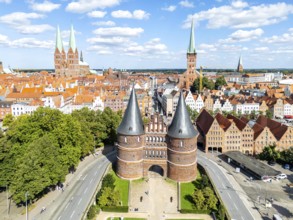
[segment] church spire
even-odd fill
[[[56,39],[56,44],[55,49],[58,49],[60,53],[61,53],[63,49],[63,45],[60,32],[59,25],[57,26]]]
[[[237,68],[237,72],[243,72],[244,68],[243,69],[242,56],[240,55],[238,64]]]
[[[76,49],[76,45],[74,32],[73,25],[71,25],[70,35],[69,48],[71,48],[74,53]]]
[[[80,61],[83,62],[83,55],[81,50],[80,55]]]
[[[188,49],[187,53],[196,53],[194,39],[194,22],[192,18],[191,29],[190,36],[190,40]]]
[[[117,130],[117,133],[124,135],[140,135],[144,134],[144,130],[143,123],[141,116],[140,111],[136,97],[134,86],[133,86],[129,101],[124,115],[122,121]]]
[[[171,123],[168,129],[168,136],[175,138],[192,138],[196,136],[197,132],[194,128],[190,119],[190,116],[187,109],[185,101],[184,100],[183,93],[181,90],[175,114]]]

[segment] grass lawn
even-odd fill
[[[193,183],[191,182],[187,183],[182,183],[180,184],[181,198],[180,197],[181,203],[181,209],[193,209],[193,205],[192,204],[188,199],[189,198],[185,198],[193,194],[195,187]]]
[[[185,197],[188,197],[192,195],[195,189],[194,181],[192,182],[186,183],[182,183],[180,184],[181,198],[180,197],[181,203],[181,209],[194,209],[192,203]],[[197,176],[197,177],[195,181],[201,180],[202,176],[199,170],[198,169]]]
[[[128,206],[128,202],[129,188],[129,182],[128,180],[124,180],[120,178],[116,175],[114,171],[111,171],[110,173],[115,179],[115,189],[119,190],[120,194],[121,194],[122,206]]]

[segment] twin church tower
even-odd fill
[[[151,115],[150,121],[144,125],[140,112],[134,88],[133,87],[130,97],[123,119],[117,130],[118,135],[117,150],[117,167],[116,172],[119,177],[126,179],[136,179],[149,176],[148,171],[154,171],[159,173],[163,176],[179,182],[188,182],[194,180],[197,174],[197,161],[196,157],[197,145],[197,137],[198,133],[191,122],[182,91],[180,94],[175,114],[171,123],[169,126],[165,123],[162,115],[158,114]],[[194,46],[194,39],[193,22],[192,25],[189,47],[187,53],[187,69],[180,83],[183,88],[188,88],[197,76],[195,71],[196,53]]]
[[[72,77],[86,75],[90,73],[89,65],[83,61],[82,51],[79,58],[79,55],[78,50],[76,46],[76,43],[74,30],[72,24],[71,26],[70,33],[69,46],[67,54],[65,52],[62,40],[60,31],[59,26],[57,27],[56,38],[56,42],[54,55],[55,73],[56,75],[66,77]]]

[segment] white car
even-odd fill
[[[279,174],[275,177],[278,179],[286,179],[287,177],[287,175],[282,173],[283,174]]]
[[[268,177],[269,176],[266,176],[262,177],[262,180],[265,182],[272,182],[272,178]]]

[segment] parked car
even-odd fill
[[[268,164],[271,166],[273,166],[277,163],[274,161],[268,161]]]
[[[290,165],[289,164],[285,164],[284,163],[283,168],[289,170],[290,169]]]
[[[272,178],[268,176],[263,176],[262,179],[264,182],[272,182]]]
[[[282,173],[283,174],[279,174],[275,177],[278,179],[286,179],[287,177],[287,175]]]

